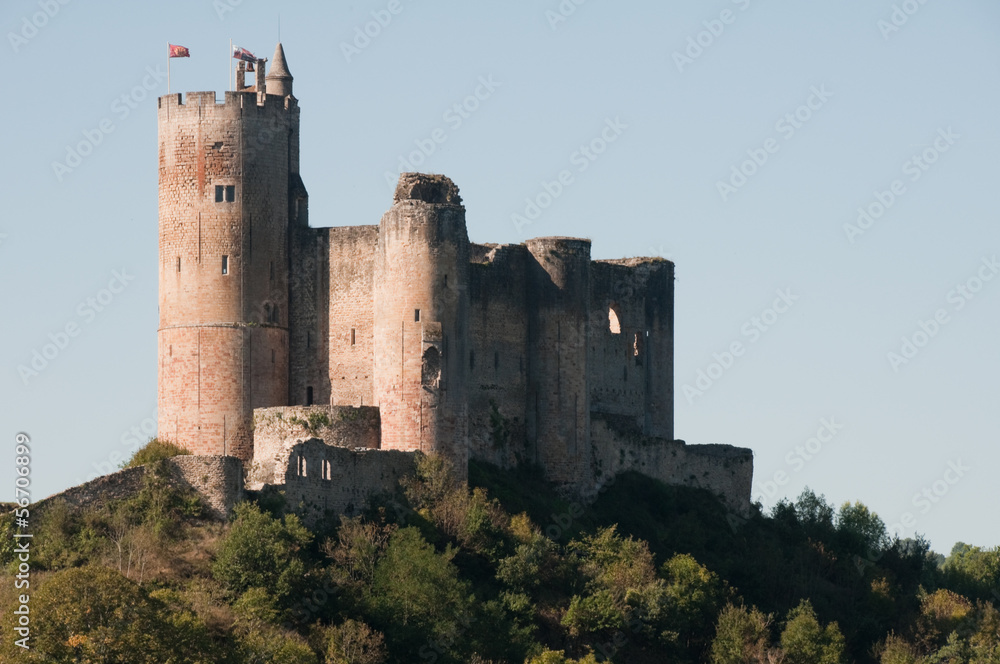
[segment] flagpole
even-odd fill
[[[170,46],[168,43],[168,61],[167,70],[168,96],[170,93],[171,88],[170,85],[170,62],[172,58],[170,56]]]
[[[228,55],[227,64],[227,75],[229,79],[230,87],[230,91],[233,91],[233,81],[232,66],[231,62],[232,58],[232,39],[230,39],[229,51]]]

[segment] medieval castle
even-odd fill
[[[246,85],[246,63],[240,61],[236,86],[219,104],[214,92],[171,93],[158,99],[159,227],[158,435],[203,456],[235,456],[244,462],[250,486],[284,485],[289,502],[342,511],[354,510],[369,492],[393,486],[418,450],[446,455],[464,476],[470,457],[502,465],[536,463],[553,482],[584,492],[629,469],[672,483],[708,488],[740,514],[749,510],[752,452],[724,445],[688,445],[673,439],[673,263],[659,258],[592,260],[590,240],[560,237],[536,238],[514,246],[470,242],[458,188],[444,176],[407,173],[400,177],[392,205],[377,225],[318,228],[309,225],[308,194],[299,170],[299,105],[280,42],[264,76],[266,60],[257,60],[254,86]]]

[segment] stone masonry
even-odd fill
[[[299,173],[299,108],[281,43],[265,79],[248,87],[241,67],[237,88],[218,103],[210,91],[167,95],[159,99],[160,247],[159,435],[200,454],[237,456],[249,470],[250,487],[281,483],[314,506],[343,510],[408,466],[387,451],[440,453],[449,457],[462,477],[471,458],[508,466],[537,463],[550,480],[569,489],[584,489],[610,474],[633,469],[673,484],[701,486],[716,492],[733,511],[749,510],[752,452],[727,446],[688,446],[673,437],[673,263],[659,258],[592,260],[590,239],[539,237],[512,246],[470,242],[460,190],[447,176],[412,173],[401,174],[391,206],[378,224],[318,228],[309,225],[307,192]],[[309,474],[310,454],[326,471]]]

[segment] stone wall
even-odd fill
[[[392,450],[350,450],[327,445],[321,440],[315,438],[299,442],[289,448],[290,460],[283,481],[287,508],[303,516],[307,524],[327,514],[355,515],[363,509],[369,497],[380,492],[394,493],[402,478],[413,473],[415,469],[415,453]]]
[[[215,519],[224,520],[228,519],[235,504],[243,499],[243,465],[236,457],[182,455],[164,461],[171,484],[179,489],[193,489],[205,505],[208,516]],[[141,491],[147,474],[151,471],[149,466],[138,466],[100,477],[40,501],[33,506],[33,511],[38,512],[60,499],[75,507],[101,507],[112,501],[131,498]]]
[[[725,445],[686,445],[683,441],[663,439],[645,436],[641,432],[630,430],[630,419],[594,413],[591,427],[594,477],[598,479],[628,471],[635,471],[670,485],[703,488],[715,494],[730,511],[744,517],[750,514],[753,455],[752,450]]]
[[[379,409],[374,407],[326,406],[295,406],[260,409],[254,411],[254,456],[248,479],[248,487],[255,490],[266,484],[281,484],[288,466],[292,447],[300,441],[315,438],[330,446],[345,448],[379,448],[381,433]]]

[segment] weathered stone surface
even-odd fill
[[[582,488],[607,473],[633,469],[673,483],[708,487],[741,513],[749,509],[752,452],[735,449],[719,453],[673,441],[673,359],[674,264],[661,258],[592,259],[590,239],[545,236],[510,245],[471,243],[459,189],[446,175],[400,174],[390,208],[377,224],[310,228],[307,195],[299,170],[299,113],[283,48],[278,45],[265,95],[231,92],[218,104],[213,93],[163,96],[159,99],[160,239],[159,434],[200,454],[237,455],[250,468],[249,486],[283,483],[295,445],[315,437],[330,446],[433,452],[448,456],[463,476],[471,456],[508,467],[525,462],[540,464],[552,482]],[[324,413],[339,416],[361,407],[373,409],[354,425],[317,430],[274,421],[279,413],[306,420]],[[218,186],[235,186],[234,202],[215,201]]]

